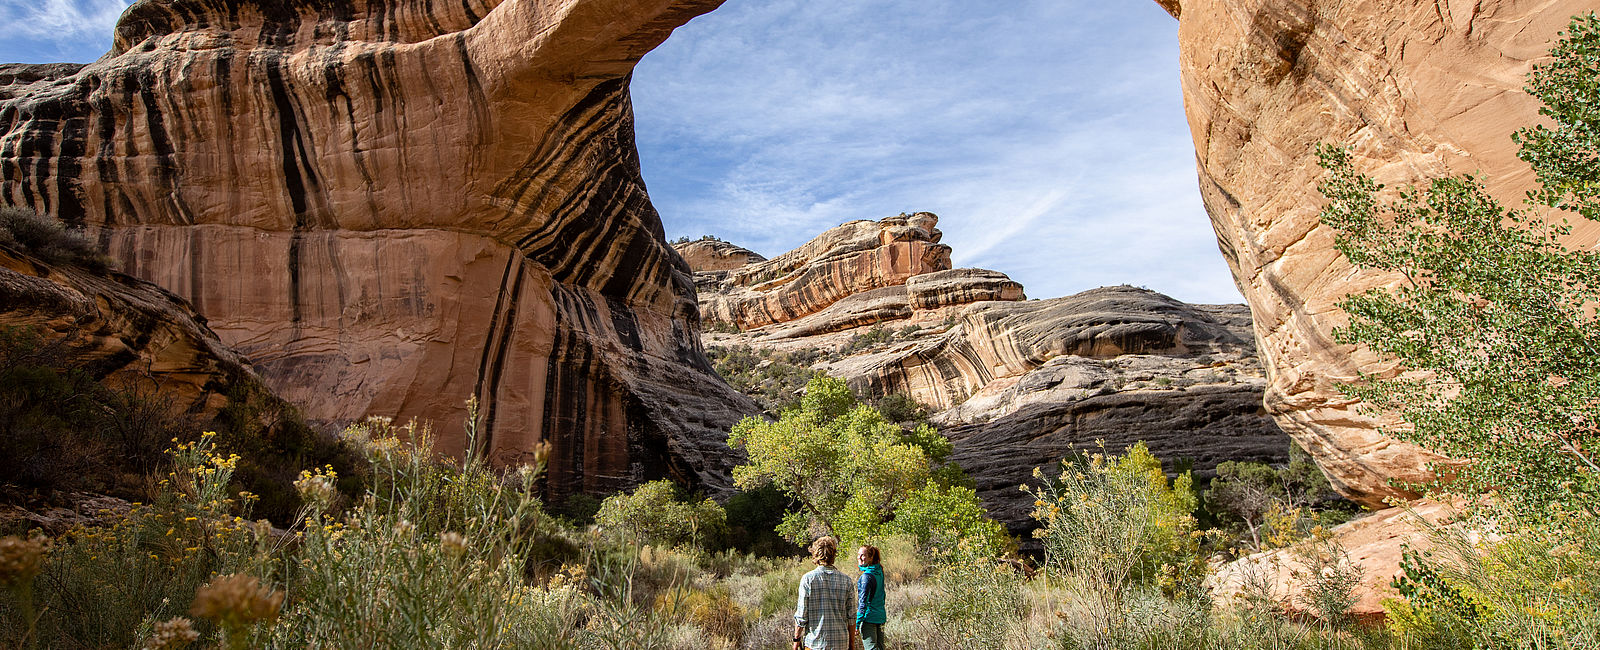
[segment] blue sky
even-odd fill
[[[638,66],[632,87],[646,184],[671,237],[715,234],[771,257],[840,222],[918,211],[936,212],[957,265],[1000,269],[1024,284],[1030,297],[1048,298],[1115,283],[1144,286],[1190,302],[1240,302],[1199,198],[1192,150],[1177,73],[1177,23],[1151,0],[1015,0],[976,3],[964,0],[729,0],[723,7],[684,26]],[[90,61],[104,53],[123,0],[0,0],[0,61]]]

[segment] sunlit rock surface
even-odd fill
[[[716,271],[737,269],[746,265],[766,261],[762,256],[742,247],[716,239],[703,239],[684,243],[674,243],[673,247],[695,271]]]
[[[1425,479],[1426,453],[1378,434],[1377,425],[1335,388],[1362,373],[1388,369],[1369,354],[1333,343],[1331,331],[1347,318],[1334,304],[1350,293],[1397,282],[1397,278],[1354,272],[1332,246],[1334,233],[1318,224],[1320,172],[1312,148],[1321,142],[1353,146],[1358,168],[1395,188],[1450,173],[1480,173],[1495,194],[1514,206],[1532,186],[1531,171],[1516,158],[1510,132],[1537,120],[1536,102],[1522,91],[1525,75],[1574,14],[1595,10],[1593,0],[1493,0],[1474,2],[1437,2],[1430,0],[1157,0],[1179,19],[1180,66],[1186,110],[1195,144],[1201,191],[1225,257],[1250,306],[1269,382],[1265,403],[1285,429],[1310,451],[1341,493],[1373,507],[1397,491],[1388,481]],[[1595,224],[1578,219],[1569,243],[1590,246],[1600,233]]]
[[[128,272],[176,292],[205,314],[222,340],[253,360],[266,382],[316,420],[337,424],[370,414],[431,419],[446,451],[464,448],[464,400],[476,395],[482,405],[479,443],[498,462],[519,463],[538,442],[551,442],[551,490],[605,492],[642,479],[666,476],[714,487],[728,484],[725,429],[754,406],[711,375],[699,350],[697,312],[688,267],[670,249],[640,179],[627,84],[634,64],[682,23],[717,6],[721,0],[363,0],[348,2],[144,0],[130,7],[119,22],[110,55],[86,66],[10,66],[0,69],[0,200],[87,228]]]
[[[904,285],[910,276],[950,269],[950,248],[939,243],[943,235],[936,227],[938,217],[927,212],[886,218],[878,221],[852,221],[829,230],[793,250],[766,261],[747,265],[719,274],[703,274],[696,277],[702,314],[707,323],[728,323],[742,330],[787,322],[822,311],[842,298],[873,289]]]

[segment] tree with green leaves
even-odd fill
[[[1232,519],[1244,525],[1252,550],[1262,549],[1267,538],[1274,537],[1276,531],[1263,531],[1263,527],[1279,519],[1295,520],[1305,518],[1321,523],[1336,522],[1348,514],[1325,507],[1330,503],[1339,501],[1339,496],[1305,450],[1291,441],[1288,464],[1278,469],[1264,463],[1244,461],[1226,461],[1218,464],[1205,496],[1205,508],[1227,520]]]
[[[726,529],[726,515],[724,509],[711,499],[691,500],[681,498],[678,487],[670,481],[663,479],[642,484],[633,491],[616,494],[604,499],[596,516],[596,523],[603,529],[617,531],[640,543],[673,546],[681,544],[702,545],[706,539],[720,535]]]
[[[1397,362],[1404,373],[1390,379],[1367,374],[1343,390],[1379,410],[1399,415],[1404,424],[1384,433],[1449,457],[1434,468],[1441,479],[1423,489],[1465,495],[1497,494],[1505,505],[1523,513],[1541,512],[1553,503],[1577,506],[1596,514],[1600,498],[1600,321],[1600,253],[1566,248],[1560,239],[1572,231],[1566,222],[1550,224],[1540,212],[1551,207],[1600,220],[1600,20],[1592,14],[1576,18],[1552,50],[1553,60],[1535,66],[1526,89],[1545,105],[1540,112],[1552,123],[1521,129],[1513,136],[1541,184],[1523,208],[1507,209],[1488,194],[1477,177],[1435,179],[1427,188],[1402,190],[1392,201],[1379,198],[1385,187],[1355,170],[1349,150],[1320,146],[1317,155],[1330,176],[1319,188],[1330,201],[1319,217],[1338,232],[1335,246],[1357,268],[1397,274],[1401,284],[1353,295],[1341,302],[1351,321],[1334,332],[1338,342],[1361,345]]]
[[[735,485],[747,490],[772,485],[794,500],[799,508],[787,513],[777,532],[801,546],[820,535],[832,535],[851,542],[863,542],[884,533],[885,522],[896,521],[899,510],[911,504],[907,520],[895,525],[892,531],[910,533],[926,544],[936,531],[965,530],[1005,536],[1002,528],[978,523],[987,517],[972,490],[954,488],[934,466],[950,454],[950,442],[924,423],[909,432],[886,420],[879,411],[860,402],[843,381],[819,375],[808,383],[800,407],[784,412],[776,422],[757,417],[746,418],[731,430],[729,446],[746,450],[749,462],[734,469]]]

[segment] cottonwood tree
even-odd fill
[[[1561,241],[1571,226],[1541,219],[1541,207],[1569,211],[1600,220],[1600,21],[1593,15],[1578,17],[1551,51],[1554,60],[1534,66],[1527,90],[1545,105],[1539,112],[1551,123],[1518,130],[1519,156],[1533,167],[1541,186],[1521,209],[1507,209],[1488,194],[1477,177],[1445,178],[1382,200],[1383,186],[1355,170],[1349,150],[1321,145],[1317,155],[1330,176],[1319,188],[1329,201],[1320,220],[1338,231],[1336,246],[1355,267],[1398,274],[1400,285],[1352,295],[1341,303],[1351,322],[1334,333],[1339,342],[1364,346],[1397,362],[1406,373],[1389,379],[1367,374],[1343,390],[1380,410],[1398,414],[1405,424],[1384,432],[1454,459],[1434,467],[1442,479],[1426,487],[1432,491],[1468,495],[1496,494],[1505,505],[1525,513],[1541,512],[1551,504],[1568,504],[1595,513],[1600,502],[1600,321],[1600,253],[1567,248]]]
[[[988,519],[973,490],[950,484],[948,472],[937,471],[934,464],[950,453],[950,443],[924,423],[909,433],[887,421],[877,409],[860,403],[842,380],[820,376],[809,381],[799,407],[785,412],[776,422],[754,417],[739,422],[730,432],[729,446],[746,450],[749,462],[734,469],[735,484],[747,490],[772,485],[796,501],[798,508],[787,513],[777,532],[800,546],[821,535],[833,535],[852,542],[864,542],[879,535],[906,533],[925,544],[935,539],[973,535],[986,552],[998,553],[1010,544],[1002,526]]]

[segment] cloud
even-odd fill
[[[108,39],[117,20],[132,0],[40,0],[32,3],[19,0],[5,0],[0,6],[0,22],[7,24],[9,32],[36,39],[62,41],[103,38]]]
[[[874,0],[732,1],[684,27],[638,67],[633,86],[645,179],[671,236],[717,234],[771,256],[844,221],[925,209],[939,214],[956,263],[1002,270],[1023,282],[1033,297],[1052,297],[1107,284],[1140,284],[1190,301],[1235,302],[1239,300],[1199,198],[1192,151],[1177,75],[1176,23],[1153,3],[1098,3],[1081,0],[1020,0],[992,6],[946,0],[909,3]]]
[[[0,61],[37,63],[60,61],[89,62],[109,51],[116,21],[132,0],[0,0],[0,23],[7,26],[4,36],[0,38]]]

